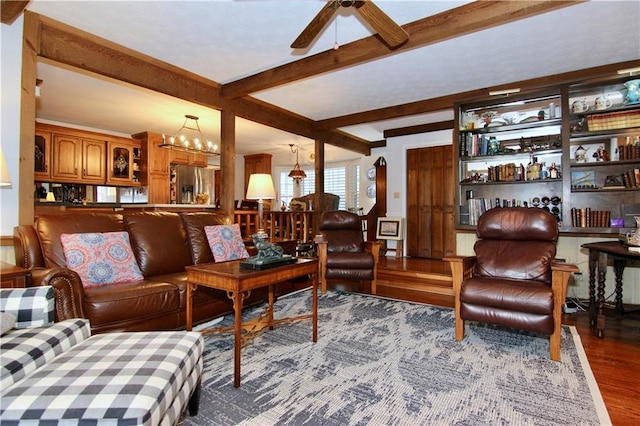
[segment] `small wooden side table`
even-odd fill
[[[622,279],[624,269],[628,261],[635,260],[640,260],[640,253],[628,250],[626,246],[620,242],[616,241],[604,241],[584,244],[580,246],[589,250],[589,310],[591,325],[596,326],[598,338],[603,338],[605,326],[604,304],[605,296],[605,279],[608,260],[612,258],[616,283],[615,292],[615,297],[616,313],[620,314],[624,313],[622,298],[622,294],[623,284]],[[597,281],[597,294],[596,291],[596,279]]]
[[[1,261],[0,262],[0,288],[26,288],[30,279],[30,274],[29,270]]]

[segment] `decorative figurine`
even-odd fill
[[[594,152],[593,157],[596,158],[596,161],[610,161],[610,157],[604,146],[599,146],[596,152]]]
[[[575,153],[575,161],[579,163],[586,163],[587,159],[586,155],[589,148],[586,149],[580,145],[576,150]]]

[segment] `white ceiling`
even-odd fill
[[[401,52],[377,60],[252,94],[256,98],[315,120],[324,119],[538,77],[640,58],[640,3],[636,0],[619,1],[591,1],[431,45]],[[64,1],[32,0],[28,9],[221,83],[225,83],[332,48],[336,38],[341,45],[373,34],[353,9],[342,8],[307,51],[292,50],[289,45],[323,6],[325,0],[109,1]],[[37,112],[38,119],[74,124],[128,135],[146,130],[172,134],[183,124],[185,114],[199,115],[201,128],[206,135],[219,140],[219,112],[146,90],[42,62],[38,66],[38,78],[43,80]],[[303,153],[313,151],[313,141],[237,118],[236,150],[238,154],[262,152],[289,152],[289,143],[299,144]],[[468,3],[457,1],[424,1],[376,0],[376,5],[401,25]],[[340,130],[371,141],[382,140],[384,130],[453,119],[452,110],[347,127]],[[359,157],[351,152],[327,146],[326,161]]]

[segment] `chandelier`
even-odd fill
[[[162,143],[160,147],[165,148],[204,154],[209,155],[220,155],[219,147],[213,142],[206,139],[201,130],[198,123],[199,117],[186,114],[183,126],[172,136],[166,139],[164,133],[162,136]]]
[[[292,153],[296,153],[296,161],[295,165],[288,175],[290,177],[295,181],[293,182],[299,183],[303,179],[307,177],[306,173],[301,169],[299,164],[298,157],[299,148],[297,145],[294,151],[294,144],[289,144]]]

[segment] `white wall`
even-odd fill
[[[2,102],[1,106],[0,145],[4,154],[12,181],[12,187],[0,187],[0,235],[12,235],[14,226],[18,224],[18,190],[32,190],[31,185],[20,189],[18,180],[19,172],[19,161],[20,119],[21,55],[23,27],[23,19],[21,15],[12,25],[0,24],[1,66],[1,94]],[[3,247],[0,253],[0,259],[14,264],[13,247]]]

